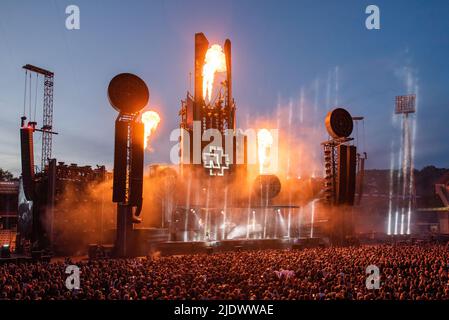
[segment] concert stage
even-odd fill
[[[191,241],[187,242],[175,241],[160,242],[153,247],[153,251],[160,252],[162,256],[193,254],[208,254],[232,251],[250,250],[283,249],[298,249],[318,247],[323,247],[328,245],[328,240],[321,238],[300,238],[298,239],[241,239],[233,240],[211,241]]]
[[[7,264],[11,263],[15,264],[24,263],[30,263],[38,261],[49,262],[51,262],[50,261],[52,257],[48,255],[34,255],[32,256],[20,254],[11,254],[10,257],[1,257],[0,260],[0,265],[3,264]]]

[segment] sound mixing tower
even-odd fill
[[[139,113],[147,104],[149,100],[149,91],[144,81],[135,75],[127,73],[123,73],[114,77],[111,81],[108,88],[108,93],[109,101],[113,108],[119,112],[115,125],[114,171],[113,172],[113,202],[117,203],[117,228],[115,248],[115,255],[119,257],[124,257],[132,255],[134,235],[133,228],[134,224],[140,222],[139,216],[141,212],[142,208],[143,169],[144,153],[144,124],[138,120]]]
[[[322,143],[324,149],[325,171],[325,184],[324,188],[325,196],[325,200],[330,209],[330,237],[334,243],[344,243],[348,237],[351,237],[353,232],[352,207],[354,203],[356,183],[356,169],[357,163],[356,152],[356,146],[349,144],[354,139],[350,137],[353,130],[353,120],[349,112],[342,108],[336,108],[328,113],[325,122],[326,128],[330,136],[330,140]]]

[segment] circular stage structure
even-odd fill
[[[110,103],[114,109],[123,114],[134,114],[141,111],[145,107],[149,100],[149,89],[143,80],[134,74],[128,73],[123,73],[115,76],[110,82],[108,88],[108,97]]]
[[[350,136],[353,130],[353,121],[352,117],[348,111],[342,108],[337,108],[330,111],[327,115],[325,121],[325,125],[328,132],[331,137],[335,139],[342,138],[346,138]]]

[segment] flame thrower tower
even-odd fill
[[[195,38],[194,82],[194,93],[193,97],[188,91],[186,99],[182,101],[181,108],[179,114],[181,118],[180,127],[188,132],[190,139],[181,143],[181,167],[192,164],[198,167],[203,167],[205,161],[203,156],[200,157],[194,153],[194,135],[200,134],[202,138],[205,131],[209,129],[217,129],[223,137],[235,133],[236,125],[235,118],[236,106],[232,94],[231,43],[229,39],[226,40],[224,46],[224,52],[226,67],[226,80],[221,82],[217,96],[207,100],[205,93],[203,72],[207,53],[209,48],[209,42],[203,33],[196,33]],[[201,153],[208,143],[201,140]],[[233,150],[225,150],[232,152],[235,159],[235,144]],[[231,162],[235,164],[236,160]]]
[[[231,41],[227,38],[222,49],[219,45],[210,45],[208,40],[203,33],[195,33],[194,66],[194,86],[193,95],[188,91],[185,100],[181,100],[181,107],[179,112],[181,133],[180,138],[180,172],[183,179],[186,183],[186,198],[179,202],[171,220],[170,232],[172,240],[195,240],[187,234],[194,234],[192,225],[197,225],[201,220],[201,240],[215,238],[226,239],[228,217],[226,208],[238,205],[238,195],[231,186],[238,174],[246,169],[246,150],[247,140],[245,136],[236,131],[236,105],[232,95],[232,80]],[[218,232],[213,230],[220,222],[223,227],[224,232]],[[220,76],[223,81],[218,81]]]

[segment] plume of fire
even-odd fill
[[[270,131],[266,129],[259,129],[257,135],[258,150],[259,170],[260,174],[264,174],[264,167],[269,165],[270,161],[270,149],[273,143],[273,139],[272,135]]]
[[[160,117],[157,112],[153,111],[144,111],[141,116],[141,120],[144,125],[144,135],[145,133],[144,142],[144,148],[145,150],[148,146],[149,137],[150,137],[152,132],[155,131],[160,121]]]
[[[203,67],[203,73],[202,71],[203,79],[203,98],[205,101],[207,96],[209,101],[211,100],[212,90],[214,81],[214,77],[216,72],[226,72],[226,62],[225,55],[221,46],[217,44],[215,44],[210,47],[206,53],[205,59],[205,63]]]

